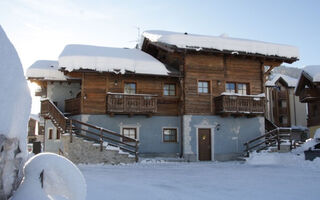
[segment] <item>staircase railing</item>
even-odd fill
[[[103,143],[106,142],[111,145],[119,148],[124,151],[135,155],[136,162],[138,159],[138,147],[139,141],[135,139],[130,138],[107,129],[90,124],[79,121],[74,119],[70,119],[64,116],[64,114],[56,107],[52,101],[47,99],[41,101],[41,115],[52,120],[53,123],[61,133],[70,133],[70,143],[72,143],[73,137],[74,134],[83,138],[96,142],[100,144],[100,151],[104,150],[103,149]]]
[[[66,130],[66,128],[67,120],[68,118],[64,116],[64,115],[56,106],[51,100],[47,99],[41,101],[41,115],[43,116],[51,119],[59,130],[63,132],[67,131]]]
[[[272,146],[277,145],[277,149],[280,150],[280,146],[282,141],[285,140],[289,140],[290,144],[290,150],[296,148],[296,141],[303,141],[303,136],[301,135],[305,132],[301,130],[297,130],[290,128],[282,127],[278,127],[272,130],[271,130],[264,134],[245,143],[244,142],[245,149],[245,153],[249,154],[249,152],[255,150],[258,152]]]
[[[79,121],[74,119],[70,119],[69,122],[69,129],[73,129],[75,131],[71,131],[72,134],[70,134],[70,140],[72,141],[73,134],[74,134],[99,143],[100,145],[100,149],[102,152],[103,148],[103,142],[107,142],[111,145],[117,147],[126,152],[134,154],[135,156],[136,161],[138,161],[138,147],[139,141],[135,139],[130,138],[107,129]]]

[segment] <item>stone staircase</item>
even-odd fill
[[[92,164],[99,163],[108,163],[113,164],[138,162],[138,145],[139,141],[131,138],[129,138],[115,132],[87,123],[65,117],[64,115],[50,100],[46,99],[46,100],[41,101],[41,114],[45,119],[50,120],[61,134],[62,147],[60,148],[58,153],[66,157],[73,162],[77,164],[82,163],[88,163]],[[123,140],[130,141],[128,142],[123,142]]]

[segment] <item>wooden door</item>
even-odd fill
[[[211,160],[211,129],[199,129],[198,132],[198,159],[201,161],[206,161]]]

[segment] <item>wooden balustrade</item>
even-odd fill
[[[287,91],[279,91],[278,94],[278,98],[281,99],[287,99],[288,98],[287,93]]]
[[[320,101],[320,89],[318,88],[306,88],[302,90],[299,96],[299,98],[300,102],[304,103],[307,102],[311,102]]]
[[[118,93],[108,93],[107,98],[107,111],[111,113],[153,113],[157,112],[157,99],[155,96],[151,95],[144,95],[140,94],[134,95]]]
[[[81,99],[79,96],[78,98],[74,98],[65,100],[65,112],[70,114],[73,115],[80,114],[81,110]]]
[[[228,113],[233,114],[263,114],[265,108],[264,97],[250,96],[226,95],[222,95],[214,98],[215,104],[216,113],[219,114],[224,114]]]
[[[45,117],[52,118],[50,119],[54,120],[54,124],[60,128],[64,131],[66,130],[66,125],[67,119],[59,109],[55,106],[53,102],[47,99],[41,101],[41,115]]]

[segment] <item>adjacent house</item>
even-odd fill
[[[183,157],[186,161],[219,160],[228,160],[237,158],[244,150],[243,144],[249,140],[264,134],[264,122],[265,106],[264,85],[266,76],[271,70],[284,62],[291,63],[298,59],[298,51],[295,47],[270,43],[224,37],[205,36],[161,31],[145,31],[139,49],[116,48],[81,45],[67,45],[59,57],[58,61],[39,61],[29,68],[27,75],[29,80],[37,82],[42,89],[39,93],[48,99],[42,101],[41,113],[45,120],[46,148],[55,151],[64,151],[64,145],[52,139],[63,133],[72,133],[74,128],[82,132],[74,132],[77,136],[86,138],[91,134],[97,137],[102,149],[105,142],[111,143],[124,150],[134,146],[139,156],[146,156]],[[104,133],[112,134],[114,136],[105,138]],[[74,141],[74,137],[70,134],[70,140]],[[79,123],[79,126],[67,124],[70,124]],[[267,65],[269,70],[264,70]],[[55,72],[49,73],[50,69]]]
[[[303,68],[303,72],[302,70],[295,92],[295,94],[300,97],[299,98],[300,102],[305,103],[307,103],[308,118],[307,119],[307,125],[310,130],[310,136],[313,137],[315,132],[319,127],[320,129],[320,66],[318,65],[310,65],[312,66],[307,66]]]
[[[299,97],[295,96],[295,88],[297,84],[298,79],[285,75],[281,74],[274,74],[272,78],[266,82],[266,101],[267,99],[266,106],[266,118],[275,124],[279,127],[307,127],[307,107],[306,103],[299,102]]]

